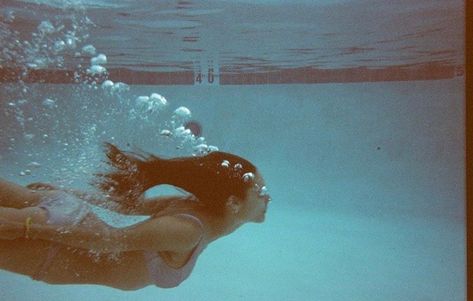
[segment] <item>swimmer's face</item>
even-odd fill
[[[263,179],[259,173],[256,173],[253,186],[247,191],[246,200],[245,204],[243,209],[246,216],[246,221],[251,222],[262,223],[265,219],[265,214],[269,203],[271,199],[270,195],[269,195]]]

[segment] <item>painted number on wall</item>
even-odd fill
[[[199,69],[196,74],[195,77],[195,83],[203,84],[204,83],[213,84],[215,81],[215,72],[213,67],[209,67],[207,70],[207,73],[203,73],[199,67]]]

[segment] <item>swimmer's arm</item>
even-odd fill
[[[15,239],[22,238],[47,240],[79,248],[87,249],[102,253],[112,253],[127,251],[164,251],[185,252],[191,250],[199,242],[203,232],[200,224],[196,224],[196,221],[174,216],[165,216],[125,228],[114,228],[103,224],[89,223],[84,223],[79,226],[67,228],[33,222],[30,224],[14,222],[0,219],[0,237],[3,239]]]
[[[25,235],[25,231],[28,223],[32,220],[43,223],[47,220],[43,209],[36,207],[29,207],[18,209],[16,208],[0,207],[0,239],[13,239],[18,238]],[[17,225],[22,225],[22,228],[21,228]]]
[[[96,195],[87,194],[82,192],[74,191],[68,191],[91,204],[126,215],[152,215],[169,206],[174,202],[179,201],[184,201],[189,199],[189,196],[162,196],[150,198],[142,198],[138,199],[135,203],[131,205],[127,203],[123,202],[115,201],[117,200],[112,201]]]
[[[33,182],[25,187],[29,189],[35,191],[51,191],[58,190],[66,192],[75,196],[91,204],[120,213],[130,215],[135,214],[137,215],[139,213],[133,213],[130,208],[112,199],[106,198],[102,195],[71,189],[66,189],[58,187],[48,183],[38,182]]]
[[[195,198],[191,195],[171,195],[169,196],[163,196],[148,198],[142,198],[131,210],[136,212],[140,215],[153,215],[172,204],[175,202],[183,202]]]
[[[5,240],[10,240],[18,238],[24,236],[24,229],[23,232],[22,234],[18,226],[20,224],[3,218],[0,218],[0,239]]]
[[[188,200],[195,197],[193,195],[175,196],[162,196],[150,198],[145,198],[142,196],[132,202],[128,201],[129,202],[122,201],[118,199],[106,198],[102,195],[70,189],[62,189],[47,183],[38,182],[30,184],[26,187],[32,190],[62,190],[74,195],[83,200],[91,204],[126,215],[152,215],[165,208],[174,202]]]

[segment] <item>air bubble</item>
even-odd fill
[[[130,89],[128,85],[122,82],[118,82],[114,84],[112,88],[112,92],[116,92],[120,93],[122,92],[129,91],[129,89]]]
[[[54,100],[47,98],[42,102],[42,105],[50,109],[57,107],[56,102]]]
[[[164,136],[168,136],[168,137],[172,135],[172,132],[168,130],[162,130],[160,133],[160,135]]]
[[[33,161],[27,164],[28,167],[36,168],[40,168],[41,166],[41,164],[37,162]]]
[[[152,93],[150,96],[150,100],[154,101],[155,102],[161,106],[166,106],[167,104],[167,100],[161,95],[157,93]]]
[[[36,135],[32,134],[24,134],[24,138],[29,141],[31,141],[34,137]]]
[[[75,49],[77,47],[75,38],[69,37],[66,40],[65,44],[66,44],[69,49]]]
[[[245,173],[242,177],[244,182],[246,183],[252,181],[255,177],[255,175],[253,173],[249,172],[247,173]]]
[[[182,126],[179,127],[174,130],[174,132],[175,136],[180,137],[184,137],[188,136],[192,134],[190,130],[188,129],[186,129]]]
[[[105,80],[102,84],[103,85],[101,85],[103,89],[109,89],[113,88],[114,85],[113,81],[109,80]]]
[[[87,55],[91,55],[91,56],[96,54],[96,48],[92,45],[88,44],[90,45],[87,45],[83,47],[82,48],[82,53]]]
[[[37,67],[34,68],[39,68],[46,67],[47,65],[47,59],[43,57],[39,57],[34,59],[32,64]]]
[[[139,106],[143,108],[143,107],[147,107],[149,101],[149,97],[147,96],[138,96],[135,100],[135,101],[137,104]]]
[[[65,42],[61,40],[57,41],[56,41],[53,46],[53,51],[57,53],[58,53],[64,50],[66,46]]]
[[[27,169],[23,171],[20,171],[19,174],[21,176],[31,175],[31,170]]]
[[[22,106],[28,103],[28,100],[24,99],[20,99],[17,101],[17,105]]]
[[[97,56],[92,58],[91,61],[91,65],[97,65],[106,64],[107,62],[107,58],[105,54],[100,54]]]
[[[199,154],[204,154],[208,153],[208,145],[206,144],[200,144],[198,145],[193,147],[194,151],[198,153]]]
[[[99,65],[95,65],[91,66],[91,67],[87,69],[87,73],[92,74],[101,74],[107,71],[106,68],[103,67]]]
[[[53,33],[55,30],[54,26],[48,21],[42,21],[38,27],[39,28],[37,28],[40,33],[45,34]]]
[[[184,120],[190,118],[191,116],[191,111],[187,108],[182,106],[180,107],[174,111],[174,115],[179,118]]]

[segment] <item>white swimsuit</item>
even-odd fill
[[[45,209],[48,215],[47,224],[61,226],[74,226],[79,224],[91,210],[89,205],[81,199],[71,194],[59,190],[56,194],[43,198],[38,207]],[[32,276],[33,279],[38,280],[42,280],[46,274],[54,259],[61,247],[61,245],[52,242],[47,255],[46,258],[37,271]]]
[[[87,203],[81,199],[71,194],[62,191],[58,191],[55,195],[44,198],[40,203],[40,204],[37,206],[46,210],[48,214],[48,218],[47,223],[52,225],[65,226],[73,226],[79,224],[91,210]]]

